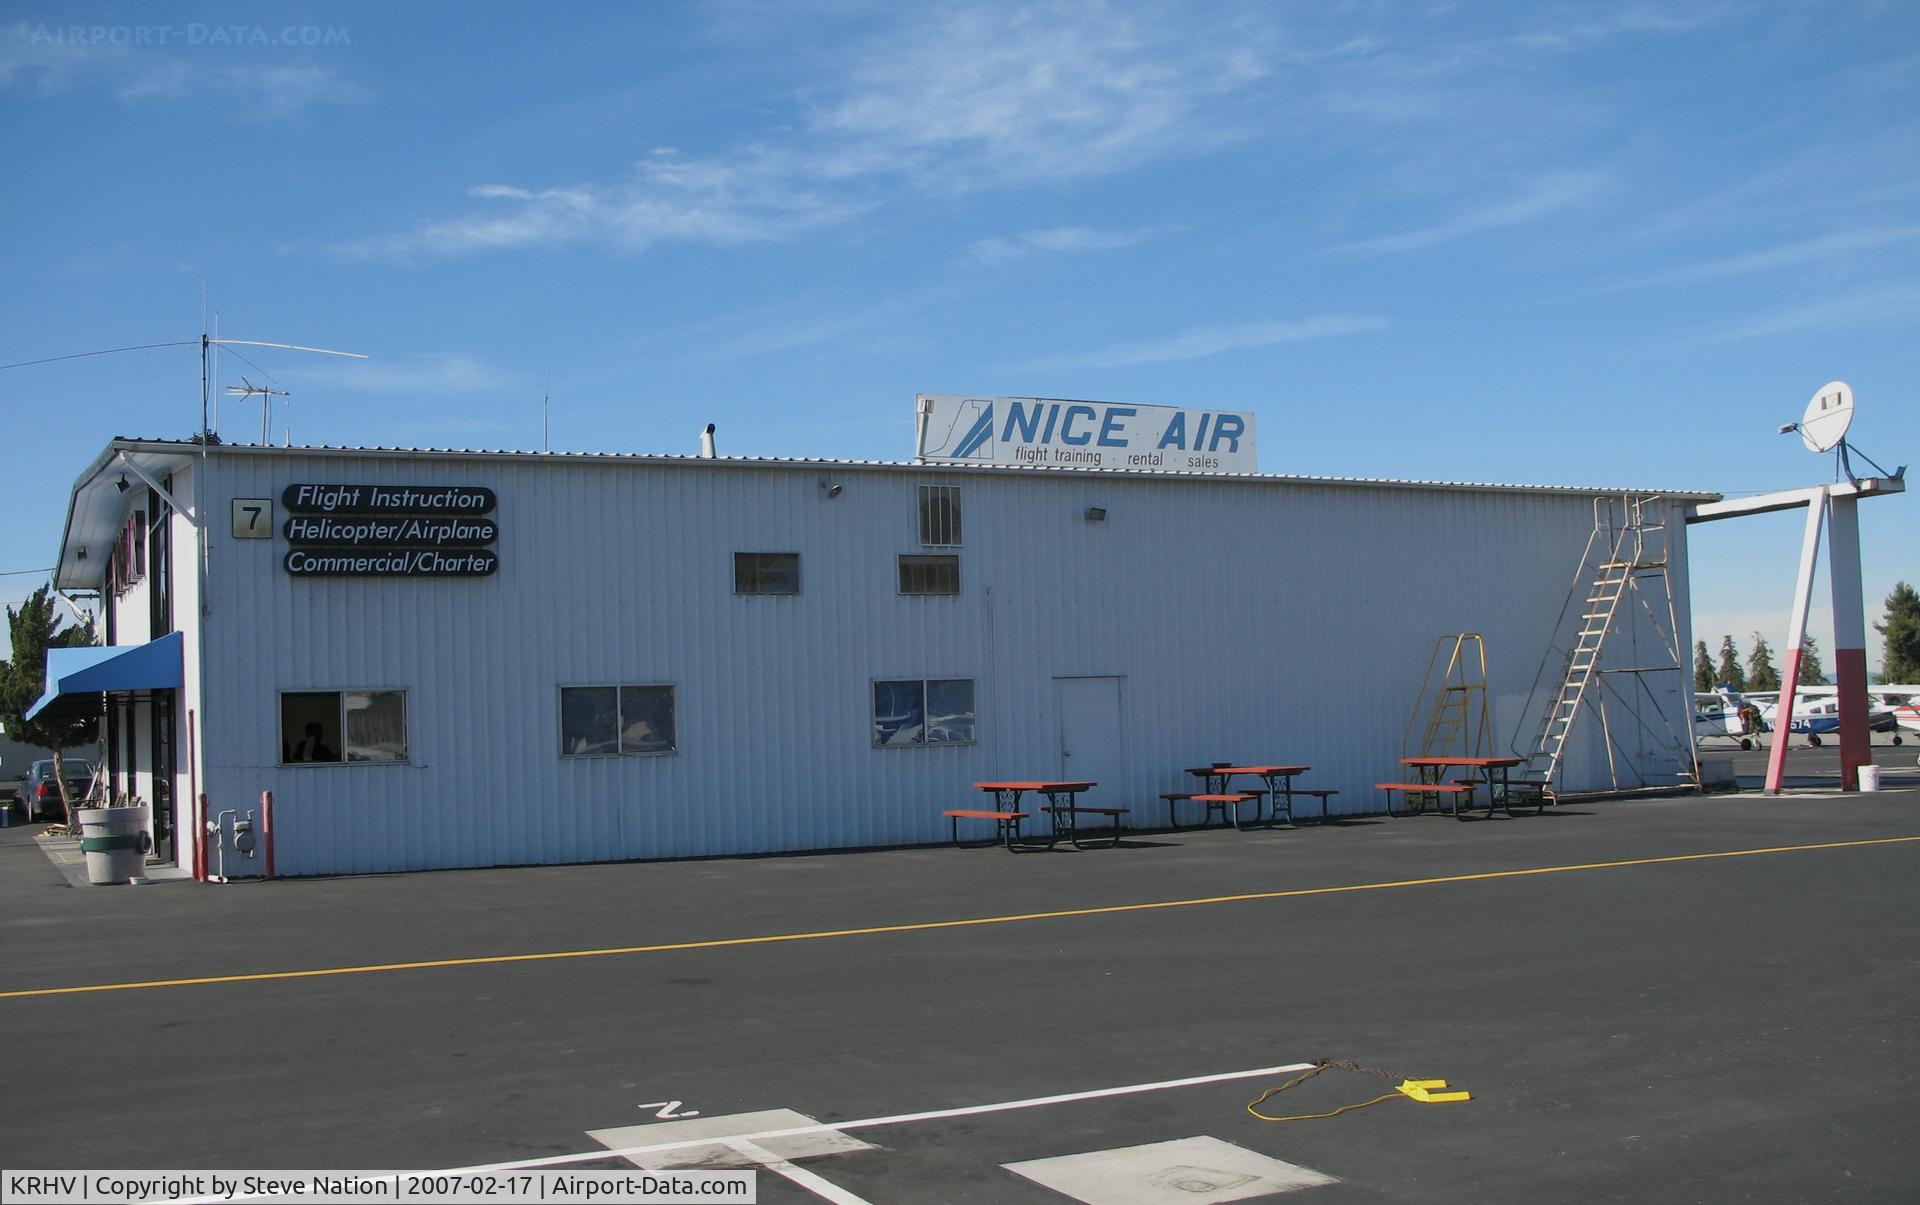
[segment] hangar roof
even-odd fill
[[[924,474],[1122,477],[1171,483],[1193,481],[1280,485],[1576,495],[1656,494],[1682,503],[1715,502],[1721,495],[1704,491],[1260,473],[1172,473],[1143,470],[1042,466],[963,465],[902,461],[585,452],[312,445],[280,446],[116,437],[74,483],[54,579],[57,590],[96,589],[103,583],[109,549],[130,507],[131,491],[120,487],[121,480],[148,477],[157,482],[205,456],[360,457],[372,460],[467,460],[482,463],[499,462],[612,465],[712,469],[775,469],[898,472]]]

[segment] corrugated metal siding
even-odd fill
[[[911,468],[850,472],[834,500],[820,486],[832,469],[294,456],[216,456],[219,486],[205,513],[222,515],[231,496],[274,496],[294,481],[488,485],[499,493],[500,573],[480,580],[291,579],[280,566],[286,543],[213,536],[202,737],[215,809],[275,790],[279,867],[289,874],[699,855],[943,840],[942,807],[973,803],[976,779],[1061,773],[1055,676],[1123,676],[1128,780],[1110,787],[1144,824],[1161,822],[1160,792],[1188,786],[1182,767],[1220,759],[1308,761],[1313,785],[1340,789],[1339,811],[1377,810],[1370,783],[1394,775],[1403,728],[1437,635],[1470,630],[1487,635],[1502,742],[1511,734],[1592,520],[1588,499],[1564,494],[1469,493],[1254,481],[983,475],[963,480],[962,596],[898,597],[895,556],[919,551],[915,486],[954,477]],[[277,690],[407,689],[412,765],[279,768]],[[669,756],[586,759],[558,757],[558,687],[610,682],[676,684],[679,751]],[[971,677],[977,681],[978,744],[876,751],[869,735],[873,678]],[[732,595],[734,551],[799,551],[804,592],[796,598]]]

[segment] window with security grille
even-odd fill
[[[959,557],[951,554],[933,555],[918,555],[908,554],[899,556],[899,593],[903,595],[958,595],[960,591]]]
[[[962,542],[960,491],[958,486],[922,485],[919,489],[919,535],[921,545],[932,547],[958,547]]]

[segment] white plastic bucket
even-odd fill
[[[1859,788],[1860,792],[1878,792],[1881,788],[1881,768],[1877,765],[1870,764],[1860,766],[1858,770]]]

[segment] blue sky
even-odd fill
[[[247,348],[219,370],[288,388],[295,442],[537,448],[549,378],[554,449],[689,452],[710,420],[726,454],[909,458],[915,392],[1045,395],[1253,410],[1265,472],[1761,491],[1830,480],[1833,465],[1776,433],[1827,380],[1848,379],[1861,400],[1853,441],[1890,469],[1920,454],[1920,9],[1908,4],[1041,4],[171,6],[10,3],[0,7],[1,362],[198,336],[205,288],[224,335],[362,351],[365,364]],[[0,571],[50,565],[71,482],[112,434],[184,437],[198,426],[197,353],[177,348],[0,371],[15,448],[1,486]],[[1801,520],[1786,514],[1694,529],[1696,634],[1784,637]],[[1915,508],[1904,496],[1861,507],[1869,620],[1897,579],[1920,580]],[[223,406],[227,439],[258,438],[258,412]],[[1813,630],[1832,660],[1824,582]],[[36,582],[0,577],[9,601]]]

